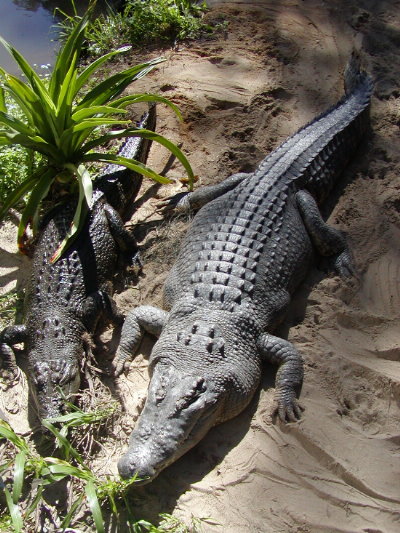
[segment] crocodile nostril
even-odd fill
[[[140,464],[140,461],[135,461],[129,453],[127,453],[119,460],[118,465],[118,470],[122,478],[127,479],[131,478],[136,475],[138,479],[137,484],[141,484],[149,483],[156,475],[155,468],[150,465],[146,464]]]

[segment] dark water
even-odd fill
[[[55,55],[58,49],[57,36],[54,26],[58,20],[54,17],[54,11],[57,6],[65,12],[71,13],[71,0],[0,0],[0,35],[13,45],[17,50],[23,54],[30,64],[37,64],[37,71],[44,73],[54,64]],[[15,62],[0,43],[0,66],[12,74],[18,74],[19,70]],[[75,3],[81,15],[87,7],[89,1],[76,0]],[[105,0],[96,2],[100,9],[105,7]]]

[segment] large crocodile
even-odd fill
[[[360,71],[358,59],[354,56],[350,61],[345,74],[345,96],[334,106],[297,132],[268,156],[253,174],[237,174],[215,186],[206,187],[179,199],[178,207],[202,207],[193,220],[176,261],[165,284],[165,305],[169,312],[148,306],[138,307],[129,313],[124,323],[116,363],[117,374],[123,371],[137,348],[144,330],[158,337],[150,358],[151,379],[146,403],[131,437],[128,449],[118,464],[120,474],[126,478],[135,474],[149,482],[164,468],[196,444],[212,426],[236,416],[248,405],[259,384],[263,359],[279,365],[276,380],[276,411],[282,421],[297,421],[302,409],[296,397],[303,380],[303,365],[301,356],[292,344],[270,333],[283,317],[293,291],[304,277],[312,261],[313,248],[325,256],[331,256],[337,272],[344,277],[352,274],[351,258],[343,233],[328,226],[322,219],[317,204],[324,199],[360,142],[368,124],[372,82],[367,74]]]
[[[93,204],[87,220],[79,236],[60,259],[54,265],[49,261],[69,229],[75,210],[75,201],[71,200],[52,210],[45,216],[34,251],[30,278],[24,303],[24,324],[7,327],[0,335],[0,355],[7,359],[13,358],[12,344],[24,342],[27,356],[29,388],[40,419],[59,415],[63,407],[63,398],[77,392],[80,384],[80,365],[84,354],[90,346],[90,335],[94,330],[99,319],[103,315],[117,323],[122,323],[123,315],[119,313],[112,298],[112,282],[120,254],[124,254],[132,260],[137,253],[137,246],[132,234],[124,228],[122,218],[131,206],[141,184],[141,176],[116,165],[109,165],[102,174],[95,179],[94,186]],[[137,137],[127,139],[119,154],[145,163],[150,146],[150,141]],[[141,118],[140,128],[155,129],[155,106]]]

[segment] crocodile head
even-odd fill
[[[136,475],[146,483],[151,481],[165,468],[197,444],[212,427],[240,413],[250,401],[259,383],[261,372],[261,363],[255,355],[257,332],[253,323],[239,315],[234,318],[230,312],[212,310],[206,313],[202,310],[178,305],[170,312],[169,319],[153,349],[149,363],[151,378],[146,402],[130,439],[128,450],[120,460],[118,466],[121,477],[128,478]]]
[[[84,354],[84,343],[81,329],[76,321],[55,313],[50,317],[48,316],[41,320],[39,328],[36,321],[36,331],[30,343],[27,347],[29,385],[34,407],[40,420],[47,418],[53,418],[63,414],[65,399],[79,390],[80,380],[79,362]]]
[[[155,368],[150,384],[147,399],[136,428],[132,433],[128,450],[118,463],[118,468],[122,477],[127,478],[137,475],[141,484],[150,482],[166,467],[177,459],[201,440],[211,427],[218,423],[218,416],[221,406],[220,398],[212,381],[197,373],[186,372],[160,362]]]

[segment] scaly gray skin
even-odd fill
[[[358,59],[352,58],[346,73],[346,96],[336,105],[296,133],[264,160],[253,174],[238,174],[215,186],[207,187],[178,199],[178,207],[202,207],[193,220],[176,261],[165,284],[165,305],[169,312],[147,306],[135,308],[126,318],[117,355],[116,374],[120,373],[133,356],[144,330],[159,337],[152,351],[150,362],[151,379],[146,403],[130,439],[129,448],[118,464],[120,474],[127,479],[135,474],[147,482],[197,443],[211,427],[235,416],[247,406],[259,385],[263,360],[279,364],[276,380],[276,401],[279,418],[284,421],[296,421],[302,413],[296,397],[303,380],[302,358],[291,343],[270,334],[282,318],[289,303],[291,294],[305,276],[313,259],[313,248],[323,255],[332,257],[338,274],[346,277],[352,273],[351,259],[342,233],[326,225],[320,215],[315,198],[319,201],[326,195],[358,145],[367,126],[372,85],[371,79],[359,70]]]
[[[137,253],[137,245],[132,235],[124,228],[122,218],[132,203],[140,188],[142,177],[131,171],[115,165],[109,165],[103,174],[96,178],[94,185],[93,205],[87,221],[78,238],[55,264],[50,264],[50,259],[67,233],[75,211],[75,203],[71,201],[53,210],[44,218],[34,252],[30,279],[24,304],[24,324],[7,327],[0,335],[0,355],[5,359],[14,360],[13,344],[24,342],[28,361],[28,377],[31,393],[40,419],[59,416],[63,408],[63,399],[78,391],[80,384],[80,362],[90,348],[90,334],[94,332],[98,320],[102,315],[117,323],[122,323],[123,315],[119,313],[112,298],[112,279],[115,273],[118,256],[122,253],[133,262]],[[150,141],[137,137],[128,139],[119,153],[145,163],[150,146]],[[155,107],[142,118],[140,126],[153,130],[155,125]]]

